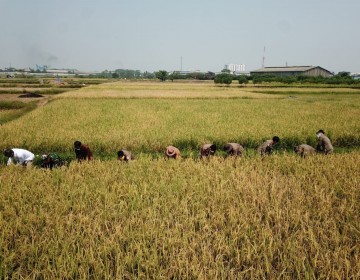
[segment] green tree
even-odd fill
[[[233,75],[226,73],[222,73],[217,75],[216,75],[214,79],[214,81],[216,84],[220,83],[218,84],[223,84],[230,85],[231,84],[233,79]]]
[[[155,73],[156,78],[157,78],[161,81],[163,81],[167,80],[169,76],[168,72],[164,70],[161,70]]]
[[[237,79],[239,83],[240,84],[244,84],[245,86],[248,82],[248,80],[247,76],[243,75],[240,75]]]
[[[151,79],[155,78],[155,74],[154,73],[145,71],[143,74],[143,77],[146,79]]]
[[[224,73],[231,74],[231,70],[227,69],[222,69],[221,72]]]

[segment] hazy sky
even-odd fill
[[[360,0],[246,0],[184,0],[180,1],[166,0],[0,0],[0,68],[12,66],[17,68],[32,67],[36,65],[48,65],[52,68],[75,68],[81,70],[96,71],[122,69],[129,69],[145,71],[157,71],[163,69],[169,71],[180,70],[182,60],[182,70],[220,71],[226,63],[245,64],[248,71],[261,68],[265,45],[265,66],[317,65],[336,73],[340,71],[360,72]]]

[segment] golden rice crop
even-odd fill
[[[290,155],[274,156],[262,161],[258,158],[242,159],[237,160],[216,158],[206,161],[183,160],[179,161],[152,160],[145,158],[125,165],[115,161],[96,161],[92,163],[72,163],[70,167],[52,170],[28,169],[13,166],[0,168],[0,229],[0,278],[37,278],[124,279],[143,278],[210,279],[218,278],[231,279],[323,279],[355,279],[360,277],[360,222],[359,170],[360,153],[354,152],[349,154],[337,154],[330,156],[316,156],[303,159]]]
[[[131,149],[140,152],[160,151],[169,144],[177,145],[180,149],[197,150],[198,146],[206,142],[214,142],[220,145],[227,142],[239,142],[249,148],[254,148],[264,140],[276,135],[282,139],[280,147],[289,149],[294,145],[307,142],[315,146],[315,132],[320,128],[325,130],[336,146],[341,147],[360,145],[360,132],[359,128],[360,116],[359,96],[355,95],[330,97],[326,95],[320,97],[316,96],[310,97],[263,99],[208,99],[204,98],[196,99],[181,98],[177,99],[166,98],[162,99],[144,98],[135,99],[121,98],[77,99],[70,98],[56,99],[20,119],[4,125],[0,131],[2,145],[11,147],[20,146],[39,152],[51,151],[70,152],[74,141],[78,139],[89,144],[95,152],[111,154],[120,147]]]
[[[47,152],[73,153],[73,141],[78,139],[89,144],[96,156],[93,162],[75,163],[51,171],[32,167],[0,166],[0,279],[138,279],[278,279],[360,279],[360,164],[359,139],[360,103],[357,91],[333,89],[320,89],[312,91],[308,89],[265,90],[254,88],[258,93],[236,86],[218,87],[208,83],[130,83],[126,82],[93,86],[54,97],[49,103],[30,112],[20,118],[1,125],[0,133],[1,147],[22,147],[38,153]],[[300,143],[315,144],[315,131],[323,128],[334,143],[336,153],[329,156],[317,155],[304,159],[282,151]],[[209,160],[198,160],[198,146],[207,142],[221,144],[232,141],[244,144],[247,149],[246,158],[224,159],[220,154]],[[262,160],[254,154],[254,147],[276,134],[282,139],[275,154]],[[98,160],[104,155],[115,158],[115,151],[122,146],[136,152],[137,160],[127,164],[112,160]],[[161,159],[160,154],[169,143],[178,146],[188,157],[179,161]],[[347,153],[337,153],[344,146],[354,150]]]
[[[244,87],[235,83],[230,86],[222,86],[214,85],[213,81],[195,82],[174,82],[162,83],[150,81],[144,82],[136,82],[132,81],[126,82],[116,82],[87,87],[76,91],[70,91],[61,95],[56,96],[56,98],[145,98],[248,98],[257,99],[255,98],[268,99],[279,98],[277,93],[282,95],[286,93],[292,94],[294,93],[309,94],[311,95],[315,93],[320,94],[328,93],[335,94],[359,94],[359,89],[343,88],[288,88],[290,87],[282,88],[261,87],[250,85]],[[272,93],[271,95],[262,93]]]

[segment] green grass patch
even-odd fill
[[[33,91],[30,92],[32,92],[40,94],[58,94],[72,90],[74,90],[74,88],[51,88],[45,87],[47,88],[40,88],[42,89],[37,88],[37,90]],[[21,88],[8,88],[10,89],[4,88],[6,89],[0,89],[0,94],[23,94],[31,91],[29,90],[25,91]],[[75,89],[77,89],[76,87]]]
[[[26,105],[26,104],[22,102],[18,101],[1,101],[0,99],[0,110],[6,110],[17,109],[21,109],[27,106]]]
[[[14,101],[9,102],[5,101],[0,101],[0,125],[1,125],[19,118],[37,107],[36,102],[37,101],[26,103]]]

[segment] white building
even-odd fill
[[[230,70],[233,73],[246,72],[246,68],[245,64],[226,64],[224,67],[224,69]]]

